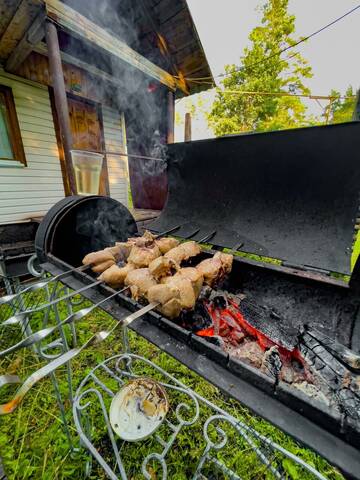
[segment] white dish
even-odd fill
[[[157,430],[163,421],[168,411],[169,405],[168,399],[164,388],[158,383],[153,380],[146,378],[138,378],[130,382],[121,388],[112,401],[110,408],[110,423],[115,433],[122,439],[131,442],[142,440],[148,437]]]

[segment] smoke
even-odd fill
[[[118,87],[97,76],[91,77],[96,84],[96,100],[103,98],[105,103],[125,114],[128,153],[134,155],[149,156],[160,160],[133,159],[129,158],[130,176],[136,169],[136,180],[144,195],[148,195],[147,190],[148,179],[152,186],[157,177],[163,175],[166,170],[167,150],[167,88],[149,76],[104,51],[91,49],[82,42],[71,37],[66,46],[66,51],[72,55],[95,65],[117,79],[119,83]],[[142,12],[139,8],[138,2],[116,2],[108,0],[95,1],[81,0],[67,0],[68,4],[95,23],[119,38],[136,51],[166,70],[168,64],[161,59],[161,54],[158,48],[156,35],[144,35],[140,30],[140,20]]]
[[[74,221],[75,241],[73,245],[73,250],[79,250],[78,257],[80,261],[84,255],[92,251],[100,250],[106,247],[112,246],[119,241],[125,241],[130,237],[137,233],[137,227],[127,210],[121,205],[112,199],[106,198],[89,198],[81,201],[75,210]]]

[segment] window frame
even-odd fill
[[[14,98],[13,93],[11,87],[0,84],[0,93],[4,96],[8,123],[9,125],[9,138],[10,142],[13,152],[14,158],[10,159],[0,158],[0,166],[2,162],[10,163],[11,162],[20,162],[23,166],[27,166],[26,158],[23,145],[20,128],[17,116]]]

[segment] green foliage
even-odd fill
[[[313,120],[306,117],[306,108],[300,98],[291,96],[280,96],[262,95],[261,92],[284,92],[295,91],[299,94],[310,94],[309,89],[304,85],[303,80],[312,76],[311,66],[296,51],[292,49],[279,56],[279,51],[296,43],[296,39],[291,36],[295,30],[295,16],[288,13],[288,0],[268,0],[262,8],[263,16],[261,25],[253,29],[249,37],[251,44],[250,48],[245,48],[240,70],[236,65],[226,65],[225,70],[228,75],[224,78],[222,88],[217,89],[217,95],[211,112],[208,117],[209,124],[217,136],[248,131],[263,131],[290,128],[306,125]],[[241,94],[241,92],[259,92],[258,95]]]
[[[349,86],[345,94],[345,98],[340,98],[341,96],[340,92],[333,90],[331,91],[330,96],[336,98],[331,103],[330,112],[330,116],[331,123],[335,124],[345,122],[351,121],[353,116],[354,111],[356,102],[355,93],[352,86]]]

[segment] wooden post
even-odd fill
[[[355,106],[352,118],[353,121],[360,121],[360,90],[357,91]]]
[[[174,143],[174,128],[175,106],[175,96],[173,92],[169,90],[168,94],[168,98],[167,119],[167,143]]]
[[[72,194],[76,194],[77,190],[71,156],[72,142],[72,137],[68,105],[62,66],[58,39],[58,35],[56,27],[52,22],[47,20],[46,23],[46,39],[48,51],[49,64],[49,68],[53,86],[56,110],[60,129],[60,133],[64,151],[65,162],[69,183],[70,190]]]
[[[184,140],[186,142],[191,141],[192,137],[192,130],[191,119],[191,115],[188,111],[185,115],[185,121]]]

